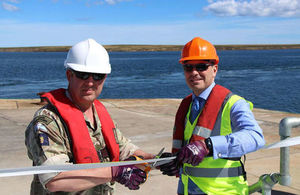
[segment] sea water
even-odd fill
[[[235,93],[254,103],[255,107],[289,112],[300,113],[300,49],[294,49],[292,50],[249,50],[217,51],[220,58],[218,73],[215,82],[228,88]],[[182,98],[191,93],[190,89],[186,86],[182,66],[177,62],[180,58],[180,52],[110,52],[110,61],[112,68],[112,72],[107,79],[100,98]],[[66,52],[0,52],[0,99],[40,98],[37,93],[51,90],[57,88],[67,88],[67,81],[63,64],[67,54]]]

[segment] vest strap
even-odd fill
[[[242,167],[241,166],[237,167],[225,168],[206,168],[188,167],[186,166],[183,173],[194,177],[236,177],[244,175],[244,172]]]

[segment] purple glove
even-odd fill
[[[147,177],[146,172],[145,172],[142,170],[133,165],[126,165],[124,166],[119,166],[111,167],[112,175],[112,180],[117,182],[127,187],[131,190],[137,190],[139,189],[139,185],[145,182]]]
[[[168,163],[162,165],[158,167],[162,173],[163,175],[174,176],[179,174],[179,167],[177,162],[175,158],[174,160]],[[164,153],[159,157],[162,158],[176,156],[171,153],[166,152]]]
[[[208,156],[209,151],[207,148],[205,143],[201,141],[195,141],[183,147],[179,153],[178,152],[177,160],[181,163],[186,163],[190,164],[194,166],[198,165],[204,158],[207,154]]]

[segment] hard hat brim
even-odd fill
[[[219,63],[219,59],[217,58],[218,59],[213,58],[215,59],[202,58],[198,56],[188,56],[190,57],[185,57],[180,59],[179,61],[182,65],[185,61],[194,60],[211,60],[215,61],[215,64],[218,64]]]
[[[110,64],[106,68],[102,67],[101,66],[101,70],[100,72],[98,67],[89,67],[84,65],[71,63],[65,63],[65,67],[68,68],[72,69],[79,72],[97,73],[105,74],[109,74],[111,73],[111,69]]]

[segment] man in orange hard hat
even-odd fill
[[[179,175],[178,194],[248,194],[248,185],[246,179],[246,173],[242,162],[241,157],[247,153],[255,151],[262,147],[265,143],[263,134],[251,111],[253,107],[252,103],[233,93],[225,87],[215,84],[215,78],[217,74],[219,59],[215,47],[209,42],[201,38],[197,37],[186,44],[182,51],[182,57],[179,62],[181,63],[183,68],[186,82],[192,93],[183,99],[179,107],[176,115],[173,136],[173,144],[172,153],[164,153],[162,157],[175,155],[178,157],[174,161],[160,167],[162,173],[170,176]]]

